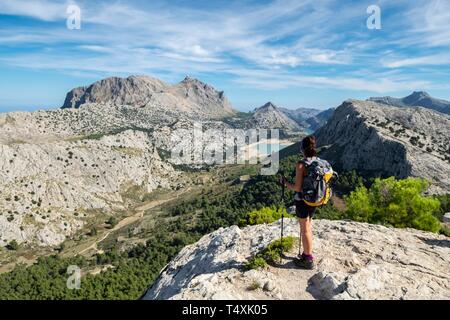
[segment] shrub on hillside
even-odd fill
[[[17,241],[15,240],[13,240],[9,242],[7,246],[6,246],[8,250],[10,250],[14,251],[19,249],[19,245]]]
[[[118,222],[116,218],[112,216],[105,222],[109,225],[109,228],[112,228],[116,226]]]
[[[348,196],[345,197],[347,208],[346,214],[350,219],[361,222],[378,223],[389,225],[400,228],[410,227],[422,230],[434,232],[438,232],[441,228],[438,219],[433,215],[440,210],[440,202],[434,198],[424,196],[423,193],[427,188],[428,184],[425,180],[414,178],[409,178],[401,180],[397,180],[393,177],[386,179],[376,179],[372,186],[368,190],[365,186],[360,186]]]
[[[448,237],[450,237],[450,227],[448,227],[444,225],[443,225],[440,231],[440,233]]]
[[[441,207],[439,214],[439,218],[442,218],[442,215],[448,212],[450,212],[450,194],[446,194],[444,195],[439,195],[435,197],[436,199],[440,201]]]
[[[323,206],[319,207],[318,206],[317,212],[315,217],[319,219],[338,220],[344,219],[345,217],[345,212],[342,211],[336,208],[332,203],[329,203]]]
[[[288,214],[285,208],[279,207],[280,208],[272,207],[264,207],[258,210],[253,210],[247,214],[247,217],[240,222],[245,225],[253,225],[267,223],[271,223],[280,219],[284,212],[284,217],[292,218],[292,216]]]
[[[351,171],[341,172],[340,171],[338,179],[333,180],[332,185],[333,189],[339,193],[344,194],[348,194],[355,189],[360,186],[369,186],[371,180],[365,179],[354,170]]]

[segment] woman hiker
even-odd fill
[[[304,163],[310,163],[317,159],[316,140],[314,136],[307,136],[302,140],[301,145],[302,151],[305,159],[296,164],[296,171],[295,184],[289,184],[283,176],[281,179],[281,183],[285,185],[288,189],[295,191],[295,196],[294,200],[296,208],[296,214],[299,219],[300,229],[300,246],[299,250],[301,250],[303,243],[303,252],[299,254],[298,259],[295,259],[295,263],[301,268],[308,269],[314,269],[314,259],[312,253],[313,249],[312,230],[312,219],[316,210],[316,207],[308,206],[301,197],[301,194],[304,178],[307,174],[307,169]]]

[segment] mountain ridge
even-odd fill
[[[105,78],[88,85],[75,88],[67,93],[62,109],[78,109],[84,105],[101,104],[107,106],[127,106],[150,109],[156,114],[170,114],[175,118],[182,114],[193,119],[214,119],[221,120],[226,118],[230,119],[237,115],[238,111],[234,109],[226,97],[224,91],[218,91],[213,87],[195,78],[187,76],[179,83],[171,85],[153,77],[132,75],[126,78],[116,77]],[[312,132],[325,123],[331,115],[334,109],[321,110],[310,108],[299,108],[294,110],[276,107],[271,101],[253,110],[246,121],[238,120],[239,125],[248,128],[253,126],[263,128],[278,128],[294,132]]]
[[[341,170],[357,170],[371,176],[379,175],[384,176],[392,175],[401,178],[412,176],[426,178],[442,191],[448,192],[450,188],[450,177],[445,173],[450,172],[450,152],[449,148],[450,126],[450,118],[444,114],[423,107],[409,108],[398,108],[370,101],[348,100],[338,107],[327,124],[316,131],[319,146],[322,147],[321,156],[329,160]]]
[[[414,91],[413,93],[405,97],[401,98],[396,98],[388,96],[380,97],[371,97],[366,100],[385,104],[400,107],[413,107],[417,106],[426,108],[430,109],[447,114],[450,114],[450,102],[445,100],[431,97],[427,92],[421,91]]]

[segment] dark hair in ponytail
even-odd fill
[[[317,155],[316,146],[316,138],[312,135],[311,135],[304,138],[301,143],[302,149],[305,156],[306,157],[312,157]]]

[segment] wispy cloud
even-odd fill
[[[382,65],[389,68],[396,68],[416,66],[427,65],[437,65],[435,66],[450,64],[450,54],[435,54],[433,55],[423,56],[411,58],[392,59],[386,60],[382,60]]]
[[[40,0],[36,1],[32,0],[2,0],[0,3],[0,14],[19,16],[25,16],[40,19],[46,21],[53,21],[59,19],[64,19],[67,6],[68,2],[66,3],[44,0]]]
[[[338,76],[334,77],[324,76],[310,76],[294,75],[283,72],[273,72],[269,74],[260,70],[229,70],[229,72],[239,76],[236,80],[237,83],[244,85],[268,90],[272,90],[304,87],[319,88],[327,87],[331,88],[382,93],[406,90],[414,90],[420,88],[429,88],[431,84],[427,81],[396,76],[382,75],[372,75],[372,77],[350,77]]]
[[[27,17],[44,22],[30,25],[5,22],[0,29],[0,64],[25,69],[51,70],[71,75],[102,76],[114,74],[147,73],[167,79],[176,79],[185,74],[225,75],[231,79],[230,83],[266,90],[307,87],[368,91],[382,93],[442,86],[441,80],[433,77],[434,72],[438,73],[449,67],[450,53],[450,2],[441,0],[396,1],[378,0],[382,10],[383,30],[375,31],[366,29],[367,3],[350,1],[313,0],[236,1],[189,5],[183,1],[175,3],[160,1],[75,1],[82,8],[82,30],[66,30],[65,23],[67,5],[74,2],[62,0],[1,0],[0,14]],[[418,69],[412,74],[410,69],[418,66],[428,66],[423,73]]]

